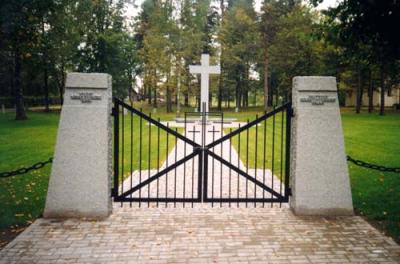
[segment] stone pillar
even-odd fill
[[[290,200],[290,206],[297,215],[353,215],[352,199],[344,143],[340,112],[338,101],[336,79],[332,77],[294,77],[293,82],[293,90],[292,94],[294,114],[292,121],[291,164],[291,178],[292,196]]]
[[[111,76],[107,74],[97,73],[68,73],[66,80],[65,98],[61,114],[58,130],[57,140],[44,213],[44,217],[76,217],[99,218],[108,216],[112,212],[111,195],[112,159],[112,122],[111,115],[112,99]]]

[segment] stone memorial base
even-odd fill
[[[111,196],[112,155],[111,92],[111,76],[104,74],[97,74],[69,73],[66,80],[65,101],[62,109],[58,131],[57,140],[44,213],[44,217],[77,217],[100,218],[108,216],[112,211]]]
[[[296,214],[303,215],[353,215],[353,208],[350,184],[345,152],[343,132],[337,94],[336,78],[332,77],[295,77],[293,81],[293,102],[294,116],[292,120],[291,163],[291,184],[293,195],[290,200],[290,206]]]

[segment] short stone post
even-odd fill
[[[292,120],[291,147],[291,178],[292,196],[290,200],[290,206],[297,215],[353,215],[353,209],[348,170],[346,159],[342,126],[337,93],[336,79],[332,77],[311,77],[294,77],[293,82],[292,98],[293,102],[294,116]]]
[[[107,74],[97,73],[68,73],[66,80],[65,98],[61,114],[58,130],[57,140],[44,213],[44,217],[75,217],[102,218],[108,216],[112,211],[111,196],[112,156],[112,125],[111,115],[112,99],[111,76]]]

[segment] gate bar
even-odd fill
[[[112,192],[112,196],[115,197],[118,195],[119,179],[118,180],[119,172],[119,105],[115,104],[113,108],[112,113],[114,117],[114,186]]]
[[[227,161],[217,155],[211,151],[207,150],[205,150],[205,154],[206,153],[225,165],[231,168],[235,171],[243,176],[247,179],[249,180],[260,187],[266,190],[272,194],[277,197],[283,198],[283,196],[269,187],[264,185],[259,181],[255,179],[242,170],[234,166]]]
[[[134,192],[138,190],[141,190],[141,188],[157,179],[163,175],[169,172],[182,164],[187,161],[199,154],[202,151],[196,150],[195,151],[186,157],[183,158],[178,161],[174,164],[166,168],[159,172],[137,185],[133,188],[131,190],[127,191],[120,195],[121,196],[127,196]]]
[[[152,118],[144,114],[131,106],[127,104],[121,100],[117,98],[115,98],[114,101],[118,104],[140,116],[147,121],[157,126],[158,126],[167,132],[192,145],[196,147],[200,146],[199,145],[191,140],[176,132],[172,129],[168,127],[163,124],[158,122]]]
[[[231,133],[226,135],[219,139],[205,146],[207,149],[211,148],[236,135],[253,126],[270,117],[292,105],[289,103],[287,103],[273,110],[274,111],[269,112],[262,116],[250,122],[244,126],[235,130]]]

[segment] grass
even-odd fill
[[[46,160],[53,155],[59,117],[57,113],[44,113],[28,112],[29,120],[25,121],[14,121],[11,113],[0,115],[0,172],[4,171],[13,170],[22,166],[28,166],[40,160]],[[399,142],[400,128],[400,114],[390,113],[382,117],[375,114],[365,114],[357,115],[345,110],[342,114],[342,120],[345,134],[346,152],[355,158],[378,164],[394,167],[400,167],[400,146]],[[398,241],[400,240],[400,175],[392,173],[382,173],[377,171],[361,168],[349,163],[354,205],[357,212],[379,226]],[[47,189],[50,170],[50,165],[45,168],[20,176],[10,178],[0,179],[0,228],[26,224],[40,216],[43,210]],[[255,155],[255,127],[249,130],[249,167],[255,167],[255,157],[257,157],[257,168],[262,164],[261,155]],[[253,108],[248,111],[236,113],[232,110],[227,111],[223,116],[230,117],[235,117],[240,121],[253,120],[256,114],[262,115],[262,108]],[[175,117],[175,113],[165,113],[164,109],[160,108],[151,116],[165,120],[171,120]],[[276,158],[274,162],[278,162],[280,154],[280,138],[276,138],[275,148]],[[241,134],[241,156],[243,160],[246,138],[246,132]],[[156,127],[151,126],[151,138],[152,144],[157,142],[157,131]],[[157,165],[157,152],[151,151],[150,167]],[[260,138],[264,123],[258,127],[258,140],[259,146],[263,145],[263,137]],[[160,138],[164,148],[160,149],[160,153],[167,153],[165,142],[166,138],[161,133]],[[279,115],[276,119],[276,135],[280,134],[281,120]],[[267,124],[267,140],[272,137],[271,120]],[[147,168],[148,155],[143,153],[143,168]],[[148,125],[143,122],[143,134],[148,136]],[[129,144],[130,134],[125,133],[125,144]],[[130,153],[125,152],[125,162],[130,162]],[[138,159],[133,156],[133,166],[138,168]],[[147,113],[153,111],[143,104],[143,111]],[[148,152],[147,143],[143,141],[143,152]],[[134,153],[138,153],[136,139],[134,139]],[[272,162],[270,158],[265,167],[272,167]],[[125,124],[126,131],[129,131],[130,121]],[[132,124],[137,126],[139,121],[134,119]],[[237,136],[232,143],[237,145]],[[279,171],[280,165],[274,165]],[[169,137],[172,142],[175,137]],[[126,152],[130,146],[126,145]],[[128,115],[125,120],[130,120]],[[173,147],[172,143],[168,149]]]
[[[284,176],[285,162],[285,143],[286,137],[285,133],[286,129],[286,113],[282,117],[282,112],[274,117],[274,116],[243,132],[238,135],[234,136],[231,140],[233,146],[236,150],[245,166],[251,169],[256,168],[260,169],[265,168],[273,170],[274,175],[279,177]],[[225,133],[229,133],[232,129],[224,129]],[[265,149],[265,156],[264,153],[264,147]]]
[[[0,114],[0,172],[7,171],[26,166],[29,166],[37,162],[46,160],[53,155],[57,129],[59,119],[59,115],[55,113],[46,114],[29,112],[29,121],[13,121],[14,114]],[[23,225],[40,216],[43,210],[47,190],[50,171],[51,167],[48,165],[44,168],[36,171],[30,172],[24,175],[0,179],[0,228],[4,228],[13,225]]]
[[[175,136],[172,135],[142,119],[135,115],[132,116],[129,114],[124,116],[120,115],[120,145],[124,144],[124,149],[120,148],[120,153],[121,161],[124,160],[124,168],[120,165],[123,170],[125,175],[131,171],[142,169],[153,169],[161,166],[166,158],[167,154],[171,151],[175,144]],[[168,146],[167,143],[167,136],[168,138]],[[176,128],[170,128],[174,130]]]
[[[357,115],[347,112],[342,114],[342,121],[344,130],[346,151],[353,158],[389,167],[400,167],[400,114],[388,114],[385,116],[380,116],[376,114],[363,114]],[[354,206],[357,212],[376,224],[393,237],[400,243],[400,174],[392,173],[385,173],[369,169],[361,168],[348,162],[351,182]]]

